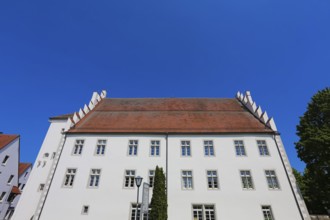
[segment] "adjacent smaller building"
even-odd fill
[[[9,220],[13,214],[21,193],[23,190],[30,173],[32,167],[30,163],[19,163],[20,137],[19,135],[0,134],[0,220]]]

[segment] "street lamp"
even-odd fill
[[[139,176],[138,175],[135,179],[135,182],[138,188],[137,195],[137,202],[136,207],[135,220],[137,220],[138,207],[139,201],[138,203],[139,199],[139,187],[141,186],[142,180],[143,178]]]

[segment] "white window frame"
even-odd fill
[[[83,215],[88,215],[89,211],[89,206],[87,205],[83,205],[81,213]]]
[[[98,188],[100,184],[101,173],[101,169],[95,168],[94,168],[90,170],[90,173],[88,181],[88,188]]]
[[[213,157],[215,156],[215,152],[213,140],[205,140],[203,141],[204,151],[204,156],[209,157]]]
[[[191,141],[189,140],[181,140],[181,148],[180,146],[181,153],[180,153],[182,157],[191,157],[192,153],[191,152]]]
[[[77,173],[77,169],[75,168],[67,168],[65,173],[63,182],[62,187],[67,188],[71,188],[73,187],[75,178]],[[65,183],[68,182],[67,184]]]
[[[137,156],[138,154],[138,149],[139,141],[135,139],[131,139],[133,140],[129,140],[128,143],[128,153],[126,153],[130,156]]]
[[[123,185],[125,189],[134,189],[135,187],[135,182],[136,170],[128,169],[127,168],[124,172],[124,185]],[[128,182],[128,186],[126,186],[126,182]],[[133,183],[133,187],[132,185]],[[127,173],[128,172],[130,173]]]
[[[129,220],[135,220],[136,204],[137,203],[131,203],[130,208],[130,216]],[[137,207],[137,212],[138,210],[137,216],[137,220],[140,220],[141,218],[141,214],[140,216],[141,210],[141,203],[139,203]],[[144,212],[142,220],[147,220],[148,215],[149,214],[145,213]],[[150,214],[151,209],[149,204],[149,208],[148,211]]]
[[[181,174],[182,188],[184,190],[192,190],[194,189],[193,176],[193,171],[191,170],[181,170]]]
[[[84,149],[85,140],[83,139],[76,139],[75,142],[72,152],[72,155],[77,156],[78,156],[82,155],[83,147]]]
[[[265,140],[257,140],[257,144],[260,157],[261,156],[270,156],[269,149],[267,144]]]
[[[243,140],[234,140],[235,152],[236,156],[238,156],[242,157],[247,156],[247,154],[244,142]]]
[[[100,139],[98,140],[97,141],[97,142],[95,150],[95,155],[98,156],[104,156],[105,154],[107,144],[107,140],[105,139]]]
[[[45,184],[39,184],[38,191],[40,192],[44,190]]]
[[[266,220],[273,220],[275,219],[273,214],[272,209],[270,205],[262,205],[261,207],[263,219]]]
[[[245,190],[254,190],[254,184],[251,171],[249,170],[239,170],[240,178],[241,178],[242,188]],[[248,185],[246,188],[246,182],[244,181],[248,181]],[[244,172],[244,174],[241,173]]]
[[[266,181],[269,189],[275,190],[279,190],[280,189],[280,185],[276,174],[275,170],[265,170]]]
[[[157,157],[161,156],[160,155],[160,140],[151,140],[150,143],[150,156]],[[158,151],[158,155],[157,153]]]
[[[216,209],[214,204],[192,204],[192,219],[195,220],[216,220]],[[213,214],[213,219],[212,216],[212,212]],[[196,216],[195,214],[196,211]]]
[[[14,175],[10,175],[10,176],[7,182],[7,185],[11,185],[12,182],[14,178]]]
[[[218,179],[218,174],[217,170],[206,170],[207,186],[208,189],[211,190],[216,190],[220,189],[219,178]],[[209,178],[211,178],[211,185],[212,185],[210,188],[209,181],[210,183]],[[217,185],[216,187],[214,186]]]
[[[155,170],[150,170],[149,169],[148,174],[149,188],[153,188],[154,186],[155,174]]]

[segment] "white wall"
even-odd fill
[[[171,135],[168,140],[168,174],[169,179],[168,194],[168,220],[183,219],[192,219],[192,204],[215,204],[217,219],[263,219],[260,205],[271,205],[275,219],[301,219],[274,141],[270,135]],[[166,168],[166,150],[165,135],[69,135],[67,139],[45,204],[40,218],[44,220],[61,219],[129,219],[130,203],[136,203],[136,189],[127,189],[123,188],[124,180],[124,170],[133,169],[147,181],[149,169],[154,169],[156,165]],[[206,171],[208,169],[217,170],[220,186],[220,190],[207,190]],[[181,170],[193,170],[194,190],[181,190]],[[275,170],[280,184],[280,190],[269,190],[264,171],[266,169]],[[239,173],[241,169],[251,171],[254,184],[254,190],[243,190]],[[96,189],[87,188],[91,168],[101,168],[101,175],[100,186]],[[65,174],[67,168],[78,168],[73,188],[66,188],[62,187]],[[161,140],[161,157],[150,157],[150,140]],[[191,140],[192,156],[185,158],[181,156],[180,140]],[[215,157],[204,157],[203,140],[213,140],[215,149]],[[104,156],[94,156],[97,139],[107,139],[107,148]],[[244,140],[247,156],[243,157],[236,156],[233,140]],[[271,156],[261,157],[259,153],[256,140],[266,140]],[[138,156],[128,156],[128,140],[139,139]],[[84,148],[81,156],[71,155],[76,138],[85,140]],[[81,215],[82,205],[90,205],[89,215]]]
[[[1,174],[0,175],[0,195],[3,191],[7,192],[5,197],[1,203],[0,201],[0,219],[3,219],[10,204],[7,201],[7,199],[10,194],[11,190],[13,186],[17,186],[18,182],[18,172],[19,150],[19,138],[17,138],[5,147],[4,148],[0,150],[0,170]],[[2,165],[3,160],[7,154],[8,156],[9,154],[9,158],[7,161],[5,165]],[[14,177],[9,185],[8,182],[10,175],[14,175]]]
[[[33,216],[39,201],[41,193],[38,190],[40,184],[45,182],[50,170],[53,159],[51,159],[52,153],[57,151],[61,137],[61,131],[64,127],[66,122],[65,120],[57,120],[53,122],[52,120],[49,128],[34,165],[31,173],[16,208],[12,219],[21,220],[29,219]],[[49,153],[49,157],[45,157],[45,153]]]

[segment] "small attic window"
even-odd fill
[[[45,153],[44,155],[44,159],[45,158],[49,157],[49,153]]]

